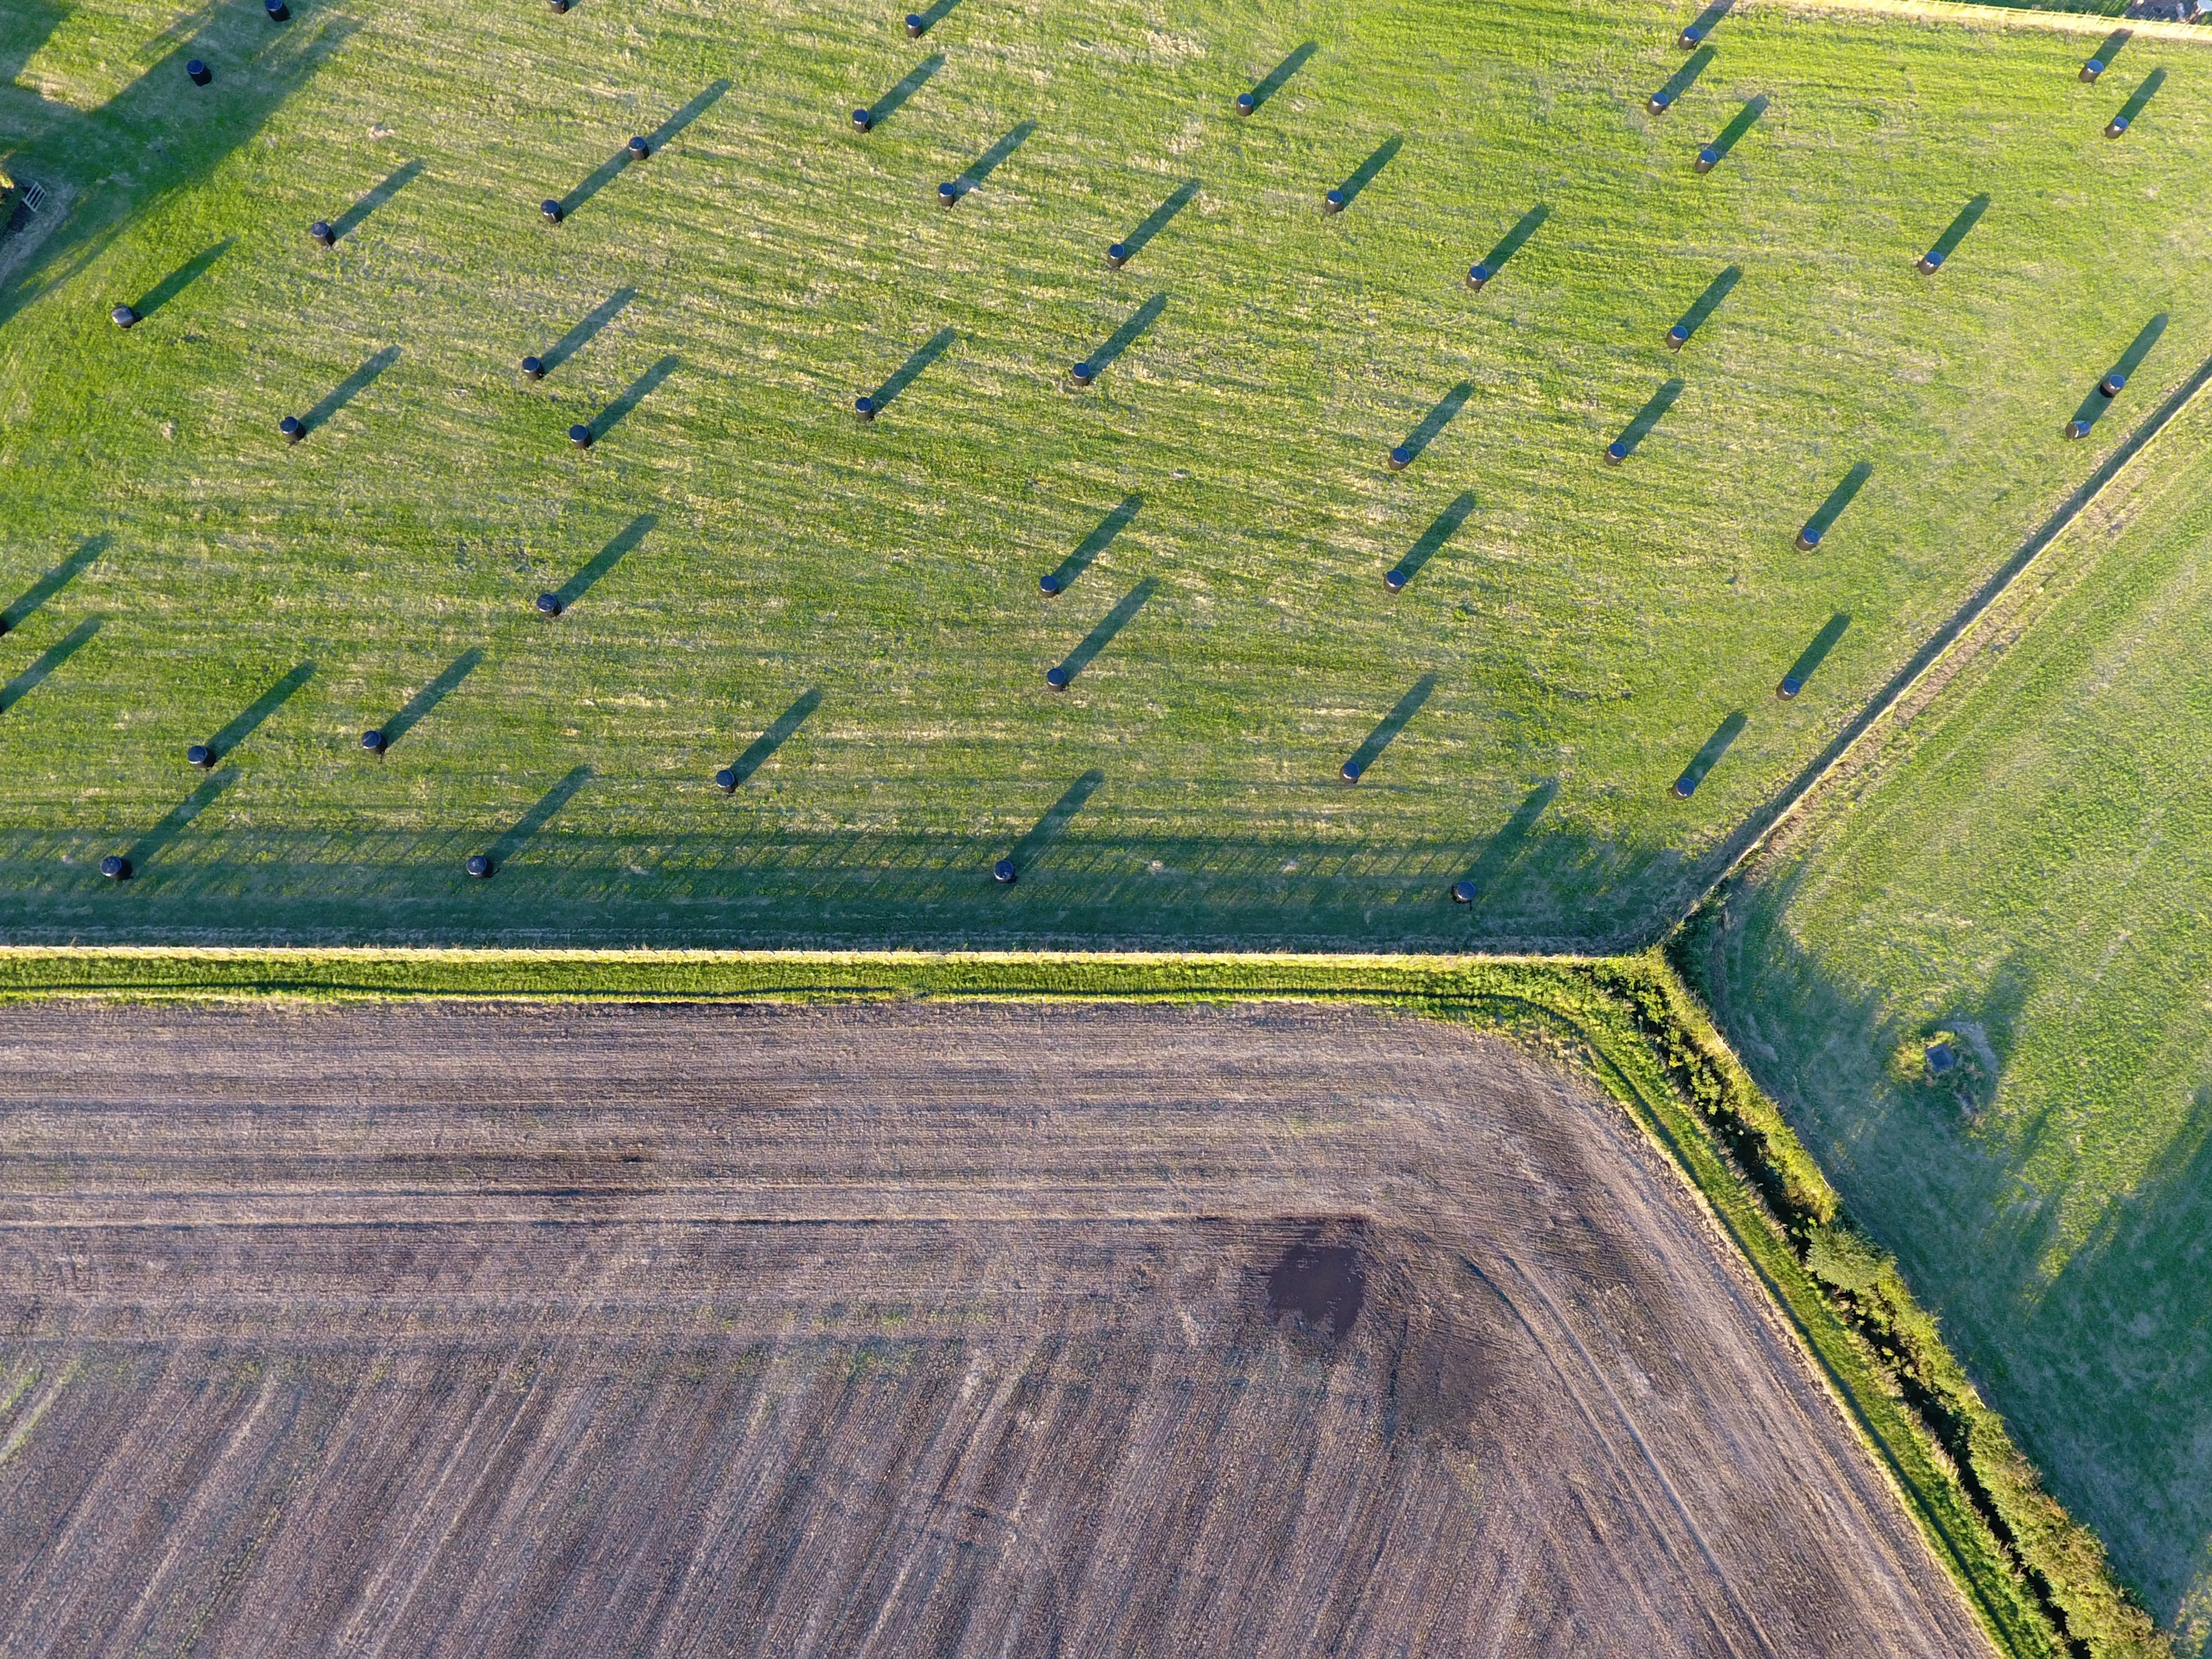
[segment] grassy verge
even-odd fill
[[[1193,1001],[1279,998],[1346,1002],[1479,1024],[1549,1048],[1586,1066],[1672,1158],[1765,1285],[2002,1651],[2018,1656],[2154,1653],[2162,1647],[2154,1626],[2110,1579],[2098,1544],[2048,1497],[1888,1262],[1856,1240],[1826,1180],[1661,957],[1561,958],[1036,954],[161,951],[0,951],[0,999],[68,995],[144,999],[279,995],[318,999],[419,996],[653,1000],[1077,998]]]

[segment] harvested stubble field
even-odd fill
[[[1641,936],[1699,888],[1740,829],[2211,350],[2212,107],[2202,46],[2144,32],[2093,87],[2075,72],[2106,31],[1744,3],[1692,58],[1674,44],[1692,9],[1646,3],[959,3],[913,41],[876,0],[456,8],[431,0],[302,0],[281,27],[242,4],[181,15],[170,0],[37,0],[0,15],[0,138],[76,204],[0,288],[0,465],[9,483],[0,665],[0,921],[12,939],[799,942],[1601,943]],[[2130,383],[2081,443],[2059,432],[2118,364]],[[1103,256],[1171,203],[1181,206],[1118,271]],[[2114,110],[2162,76],[2124,142],[2100,136]],[[1601,455],[1644,409],[1656,419],[1618,469]],[[1295,67],[1245,118],[1231,100],[1288,62]],[[1119,355],[1080,392],[1067,369],[1119,339]],[[1667,328],[1724,291],[1677,354]],[[1727,744],[1687,802],[1669,786]],[[97,865],[123,852],[139,875],[110,889]],[[1023,879],[1000,892],[985,872],[1011,851]],[[1834,501],[1816,553],[1791,542]],[[210,777],[181,760],[222,732]],[[897,382],[866,427],[852,400]],[[1913,268],[1962,226],[1935,277]]]
[[[1755,1285],[1650,1146],[1587,1083],[1468,1027],[1361,1012],[1277,1008],[118,1007],[27,1003],[0,1012],[0,1649],[14,1655],[185,1650],[331,1654],[978,1653],[1980,1654],[1980,1633]]]

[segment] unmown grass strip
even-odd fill
[[[0,998],[423,998],[624,1000],[1079,1000],[1212,1002],[1279,999],[1355,1005],[1476,1024],[1581,1060],[1680,1168],[1768,1291],[2000,1650],[2014,1656],[2156,1652],[2156,1631],[2112,1581],[2094,1540],[2049,1498],[1891,1266],[1855,1244],[1832,1188],[1768,1098],[1758,1091],[1662,958],[1034,953],[166,951],[113,949],[0,951]]]

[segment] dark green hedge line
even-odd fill
[[[1942,1340],[1937,1320],[1916,1301],[1894,1261],[1856,1233],[1824,1178],[1814,1189],[1799,1171],[1815,1168],[1772,1103],[1714,1032],[1708,1053],[1682,1058],[1685,1068],[1707,1076],[1678,1083],[1705,1109],[1762,1193],[1800,1265],[1816,1281],[1893,1396],[1910,1408],[1924,1437],[1938,1445],[1985,1530],[2003,1552],[2012,1572],[2033,1594],[2043,1621],[2063,1651],[2084,1659],[2171,1655],[2172,1646],[2147,1611],[2114,1577],[2101,1542],[2054,1498]],[[1671,968],[1662,992],[1631,1000],[1641,1018],[1656,1017],[1680,1038],[1653,1035],[1652,1041],[1674,1064],[1673,1044],[1713,1028],[1690,989],[1701,991],[1717,908],[1695,912],[1668,947]],[[1758,1162],[1770,1158],[1773,1170],[1761,1175]]]
[[[639,1000],[922,999],[1097,999],[1210,1001],[1278,998],[1345,1002],[1476,1024],[1562,1052],[1586,1066],[1671,1155],[1773,1295],[2002,1650],[2017,1656],[2150,1654],[2163,1650],[2154,1626],[2112,1582],[2096,1540],[2048,1497],[1888,1262],[1867,1249],[1848,1229],[1834,1192],[1770,1100],[1758,1090],[1661,953],[1607,959],[898,952],[179,951],[0,950],[0,999],[62,994],[148,998],[288,995],[312,999],[419,996]]]

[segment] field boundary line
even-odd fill
[[[2129,470],[2131,465],[2212,382],[2212,357],[2208,357],[1990,577],[1939,628],[1770,807],[1740,828],[1720,869],[1697,890],[1688,905],[1672,914],[1662,931],[1670,932],[1703,905],[1781,830],[1814,801],[1870,734],[1944,663],[1979,621],[2013,589],[2054,543]],[[1979,650],[1979,643],[1969,643],[1958,660],[1963,665]]]
[[[2118,17],[2106,14],[2051,10],[2025,6],[1975,3],[1969,0],[1751,0],[1740,7],[1744,12],[1777,10],[1802,15],[1830,15],[1859,14],[1958,24],[2020,27],[2047,33],[2103,37],[2117,24],[2126,26],[2131,37],[2191,42],[2212,47],[2212,27],[2192,23]]]

